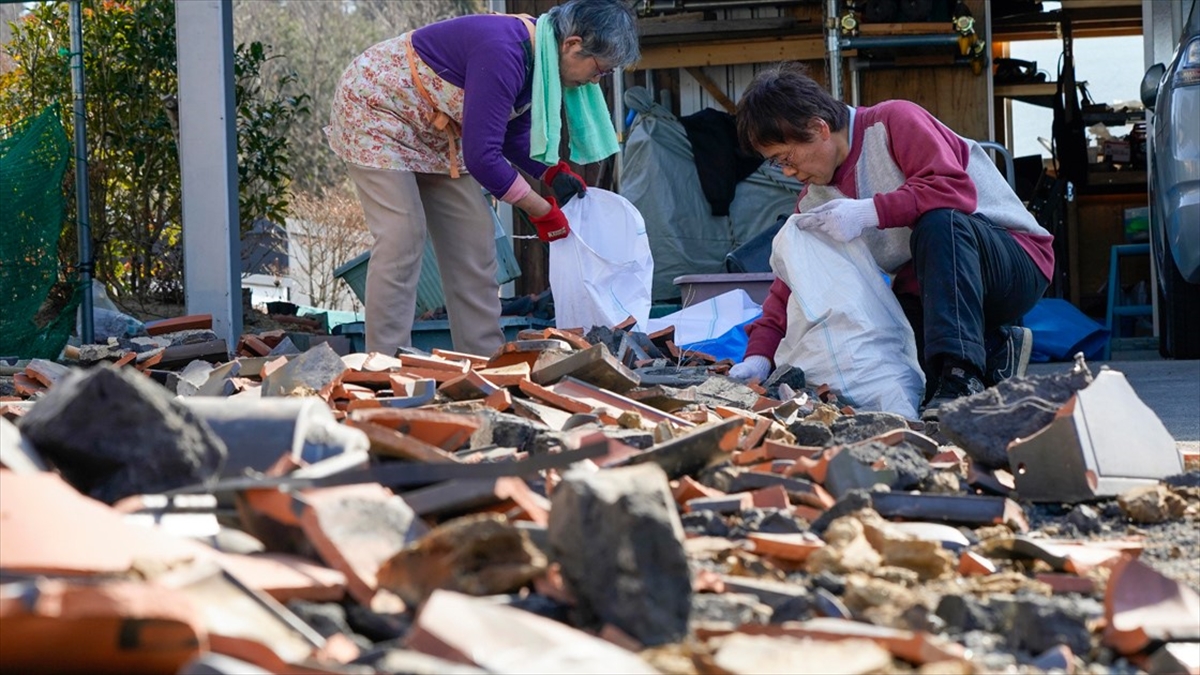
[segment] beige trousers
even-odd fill
[[[447,175],[369,168],[347,162],[348,172],[355,185],[373,241],[366,282],[366,350],[394,355],[398,347],[412,346],[411,334],[415,316],[418,283],[427,232],[431,239],[439,265],[454,350],[489,357],[505,340],[499,324],[500,306],[493,218],[479,183],[466,174],[454,180]]]

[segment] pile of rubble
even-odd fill
[[[339,353],[328,339],[301,345],[285,331],[243,336],[232,359],[204,323],[184,317],[143,338],[79,348],[70,362],[31,361],[0,373],[0,665],[23,672],[206,673],[775,673],[1200,672],[1200,577],[1162,572],[1174,563],[1197,565],[1200,458],[1182,455],[1160,422],[1115,370],[1092,374],[1081,360],[1057,374],[1016,378],[948,407],[938,428],[884,413],[860,412],[786,367],[759,386],[725,378],[729,364],[675,348],[669,330],[650,336],[622,329],[525,331],[488,358],[453,352]]]

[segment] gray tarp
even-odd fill
[[[625,94],[626,107],[638,112],[624,149],[620,193],[639,210],[645,221],[654,262],[653,301],[658,302],[679,301],[680,291],[673,282],[675,277],[692,274],[717,274],[725,272],[725,255],[773,224],[779,216],[792,213],[802,184],[765,165],[738,184],[728,216],[714,216],[701,188],[689,141],[682,125],[670,111],[653,101],[645,87],[631,87]]]

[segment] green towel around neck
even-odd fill
[[[531,158],[549,166],[558,164],[562,130],[561,125],[562,109],[565,103],[569,136],[570,158],[577,163],[584,164],[596,162],[615,154],[620,148],[603,92],[597,83],[590,83],[577,87],[563,88],[559,72],[559,50],[549,15],[544,13],[536,22],[536,40],[532,92],[530,150]]]

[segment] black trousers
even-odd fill
[[[1017,324],[1043,295],[1049,283],[1028,255],[1007,231],[980,214],[968,214],[951,209],[936,209],[923,214],[916,224],[910,243],[915,271],[921,290],[921,298],[903,294],[897,296],[913,328],[929,392],[936,388],[944,358],[953,357],[970,363],[985,372],[988,342],[998,342],[1000,327]]]

